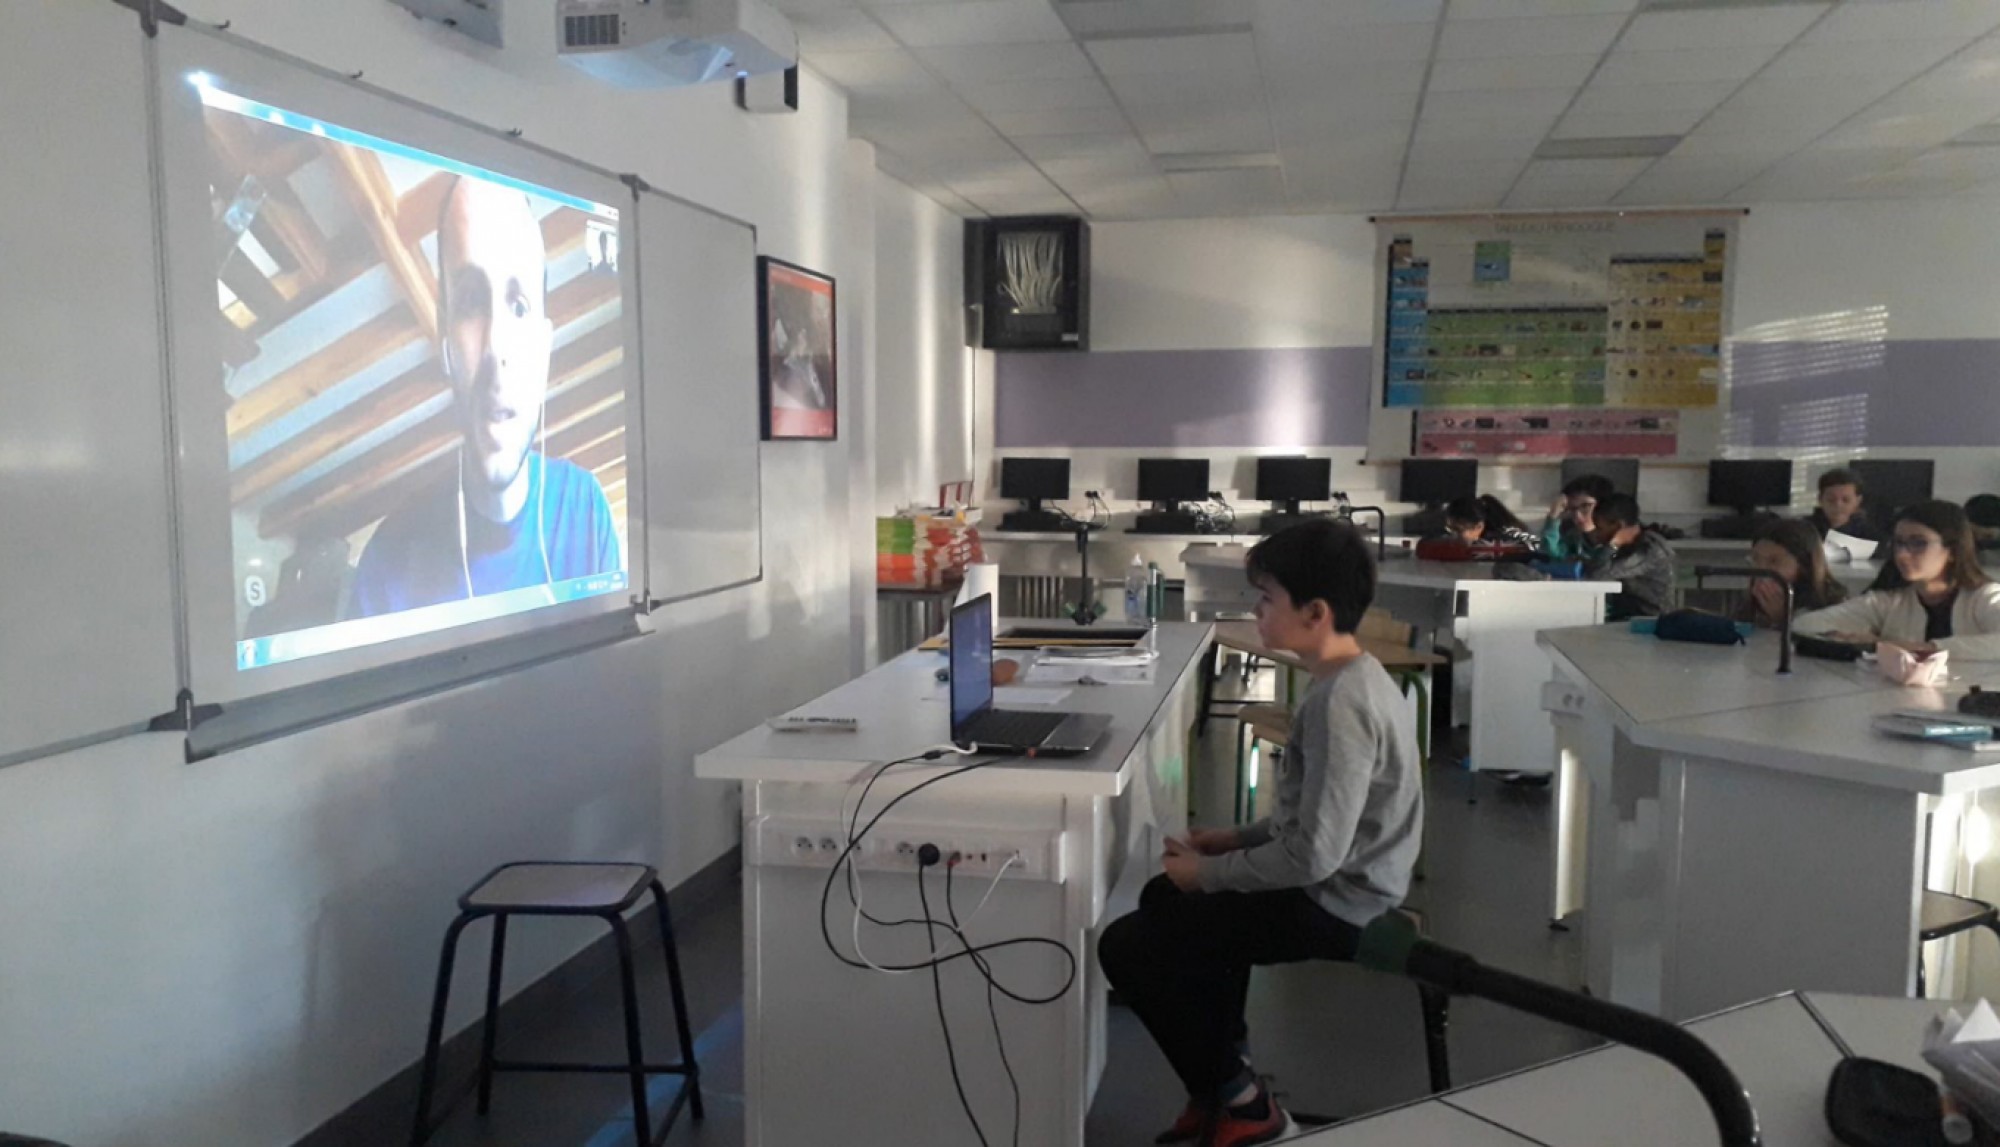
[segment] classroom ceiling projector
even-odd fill
[[[798,39],[788,20],[762,0],[559,0],[557,8],[558,55],[601,80],[624,87],[670,87],[783,71],[798,63]]]

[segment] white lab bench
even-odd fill
[[[832,861],[818,842],[844,839],[838,812],[873,766],[942,744],[950,731],[941,654],[912,651],[798,709],[801,714],[858,717],[859,732],[795,734],[758,728],[696,758],[696,776],[741,784],[744,858],[746,1144],[775,1147],[811,1142],[930,1146],[964,1125],[943,1051],[929,974],[892,975],[850,968],[829,955],[822,936],[821,896]],[[898,844],[1022,851],[1033,871],[1009,873],[969,931],[974,944],[1034,935],[1059,940],[1077,957],[1078,981],[1057,1003],[1035,1008],[1000,998],[999,1017],[1023,1096],[1021,1142],[1077,1147],[1105,1057],[1105,994],[1093,951],[1101,926],[1133,906],[1168,833],[1184,832],[1189,732],[1198,713],[1199,656],[1210,644],[1209,625],[1165,623],[1155,630],[1158,659],[1149,684],[1071,687],[1055,708],[1111,715],[1111,730],[1090,754],[1072,759],[1008,760],[938,783],[899,806],[873,832],[880,846],[860,878],[869,913],[891,920],[919,916],[918,877]],[[943,988],[968,1095],[990,1133],[1006,1134],[1012,1097],[996,1056],[985,983],[962,958],[942,966]],[[997,976],[1023,994],[1049,994],[1061,986],[1066,964],[1059,952],[1040,946],[997,950],[988,956]],[[927,929],[865,927],[865,954],[876,963],[913,963],[928,958]],[[892,797],[960,763],[949,758],[891,771],[868,800],[870,815]],[[852,908],[838,885],[825,916],[835,944],[852,956]],[[989,874],[960,871],[955,897],[962,916],[988,891]],[[934,871],[927,886],[932,915],[943,918],[943,877]]]
[[[1539,637],[1557,668],[1544,697],[1562,749],[1557,851],[1583,879],[1586,983],[1596,995],[1674,1019],[1697,1015],[1790,988],[1905,995],[1915,986],[1917,920],[1930,847],[1955,847],[1955,832],[1931,840],[1927,818],[1943,800],[2000,785],[2000,758],[1883,737],[1869,728],[1872,716],[1900,707],[1947,704],[1944,693],[1891,686],[1868,665],[1796,659],[1792,674],[1778,676],[1778,636],[1760,631],[1743,647],[1664,642],[1614,626],[1546,632]],[[1953,687],[2000,680],[2000,663],[1963,663]]]

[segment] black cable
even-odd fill
[[[941,973],[936,955],[934,932],[931,947],[933,956],[929,970],[933,983],[934,997],[952,1079],[960,1104],[982,1147],[991,1147],[966,1094],[958,1066],[941,988]],[[917,887],[926,924],[933,922],[928,905],[926,886],[926,873],[928,866],[920,861]]]
[[[1019,1147],[1021,1120],[1021,1092],[1019,1083],[1008,1056],[997,1009],[997,984],[990,967],[983,956],[974,954],[972,958],[975,967],[986,981],[989,1012],[999,1056],[1012,1091],[1013,1109],[1013,1124],[1012,1141],[1013,1147]],[[957,916],[953,895],[953,875],[957,862],[955,855],[947,863],[945,871],[945,900],[948,919],[961,944],[970,949],[970,943]]]
[[[997,989],[1018,1002],[1033,1005],[1051,1004],[1064,997],[1079,976],[1079,961],[1065,943],[1043,937],[1024,937],[967,947],[956,953],[908,965],[874,964],[856,960],[841,952],[834,943],[827,920],[832,888],[844,865],[852,872],[852,857],[859,844],[896,805],[932,785],[1006,758],[997,757],[956,768],[925,780],[891,799],[857,833],[851,832],[841,855],[837,858],[823,885],[819,912],[822,941],[831,955],[842,963],[854,969],[891,972],[911,972],[927,970],[963,958],[1007,948],[1031,945],[1049,946],[1063,953],[1069,967],[1062,987],[1047,997],[1023,996],[996,982]],[[941,758],[945,750],[936,750],[883,764],[871,778],[861,797],[864,802],[875,781],[894,765]],[[922,925],[929,931],[946,925],[929,920],[901,922]],[[860,808],[858,804],[853,819],[859,821]]]

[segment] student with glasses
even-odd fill
[[[1800,615],[1794,630],[1860,644],[1898,647],[1920,655],[1944,649],[1958,658],[1983,661],[2000,660],[2000,588],[1979,565],[1973,532],[1964,511],[1949,502],[1927,500],[1899,511],[1889,543],[1893,558],[1867,592],[1848,602]]]

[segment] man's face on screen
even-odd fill
[[[540,226],[521,192],[462,177],[451,192],[440,223],[440,333],[445,349],[446,365],[465,438],[467,483],[480,482],[499,493],[518,481],[535,440],[548,383],[552,327],[545,308],[545,252]]]

